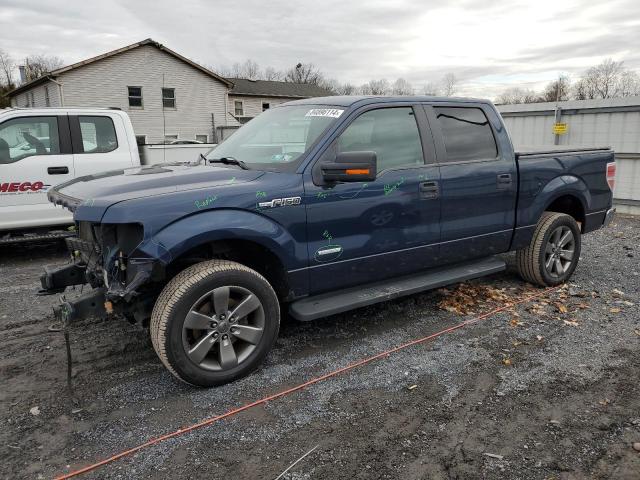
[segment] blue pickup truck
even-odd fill
[[[615,161],[610,148],[551,149],[515,152],[499,113],[488,100],[423,97],[324,97],[290,102],[261,114],[197,161],[112,171],[75,179],[49,190],[49,201],[73,210],[79,236],[67,240],[74,261],[62,267],[47,267],[41,279],[44,293],[60,293],[69,285],[88,284],[93,288],[56,309],[56,316],[67,322],[81,317],[117,314],[149,326],[153,346],[164,365],[178,378],[193,385],[215,386],[240,378],[259,366],[275,343],[283,308],[296,320],[310,320],[405,295],[501,271],[506,263],[494,255],[516,250],[518,269],[525,280],[541,286],[557,285],[571,277],[580,256],[581,236],[611,222]]]

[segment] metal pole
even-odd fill
[[[556,86],[556,97],[555,120],[555,124],[560,123],[561,117],[561,108],[559,105],[560,96],[561,80],[561,76],[559,75]],[[554,145],[559,145],[560,141],[560,135],[556,132],[554,140]]]
[[[556,104],[555,115],[555,124],[561,123],[560,122],[562,114],[562,110],[560,106]],[[560,143],[560,135],[556,133],[555,136],[554,141],[554,145],[559,145]]]

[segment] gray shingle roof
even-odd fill
[[[238,78],[227,78],[234,84],[229,94],[234,95],[263,96],[294,98],[303,98],[318,97],[334,95],[331,91],[319,86],[310,84],[302,84],[278,81],[257,80],[253,80]]]

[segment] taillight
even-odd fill
[[[610,162],[612,163],[607,163],[606,168],[606,179],[608,184],[611,191],[613,191],[615,185],[616,163],[614,162]]]

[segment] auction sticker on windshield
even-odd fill
[[[344,111],[340,109],[310,109],[304,116],[311,117],[326,117],[339,118]]]

